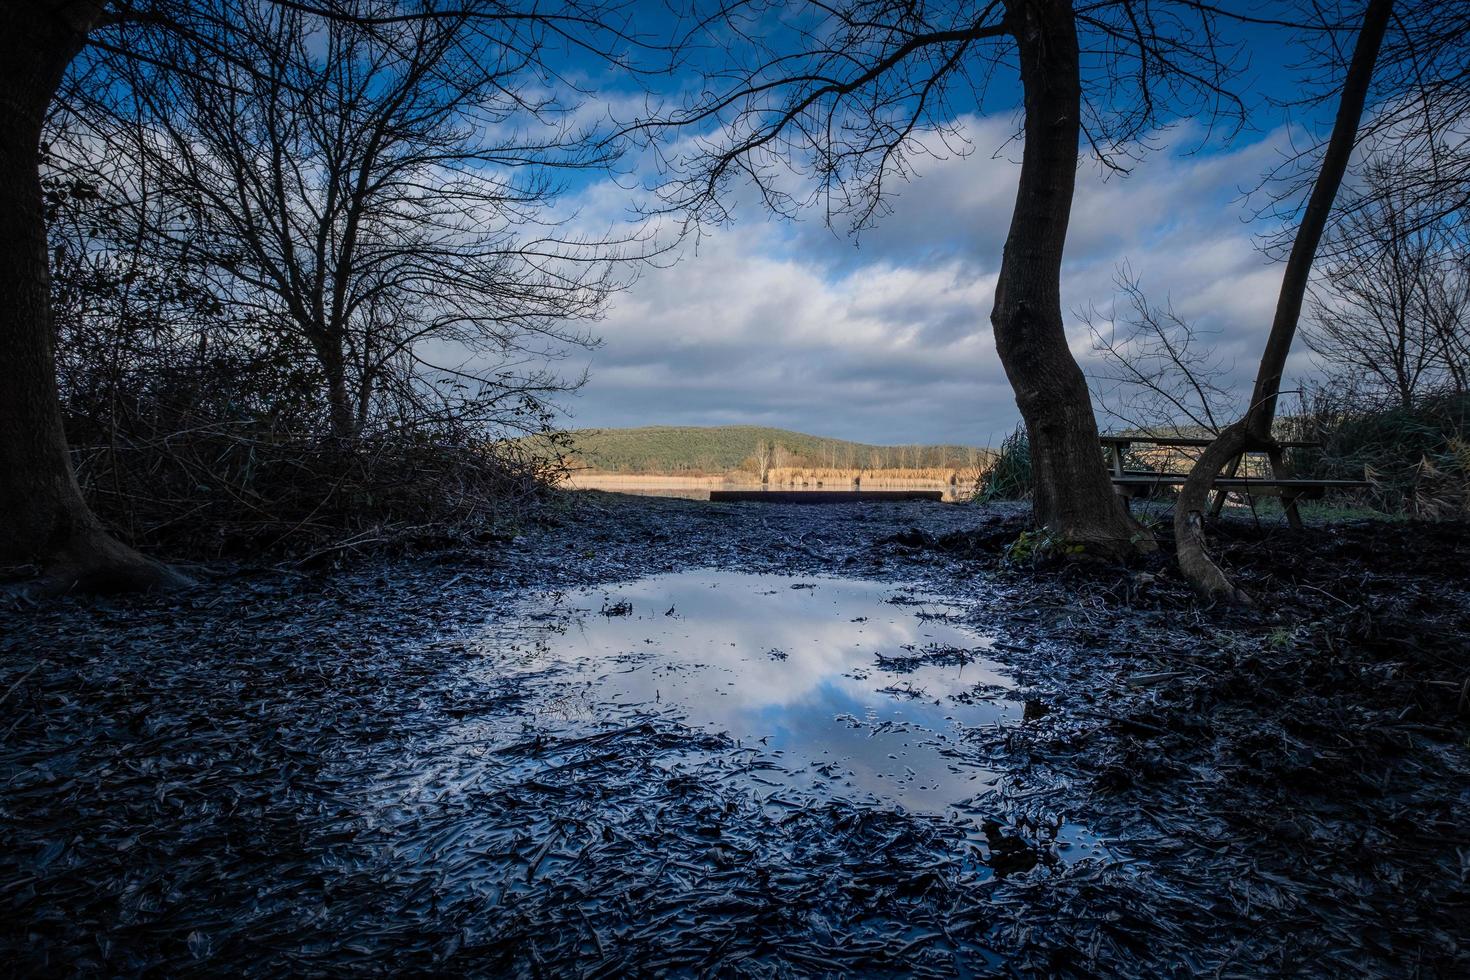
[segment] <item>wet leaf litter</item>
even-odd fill
[[[6,959],[23,973],[416,970],[503,975],[1161,974],[1294,972],[1453,975],[1463,952],[1464,743],[1450,690],[1430,668],[1457,622],[1421,595],[1431,625],[1412,636],[1433,657],[1353,653],[1377,641],[1363,623],[1339,629],[1325,597],[1288,644],[1269,629],[1194,617],[1168,595],[1119,602],[1137,570],[1075,582],[1011,572],[966,549],[1013,519],[922,505],[847,506],[831,510],[591,497],[592,503],[502,553],[406,559],[304,578],[245,573],[182,598],[6,610],[0,687],[6,718],[0,898]],[[1389,725],[1376,701],[1346,712],[1344,677],[1374,668],[1387,691],[1415,693],[1416,711]],[[1259,686],[1301,720],[1285,727],[1240,687]],[[1292,669],[1319,634],[1336,636],[1336,658]],[[1413,608],[1405,581],[1372,584],[1389,610]],[[1323,760],[1328,723],[1356,749]],[[1350,759],[1374,738],[1361,774],[1388,783],[1367,792]],[[820,540],[821,560],[790,543]]]

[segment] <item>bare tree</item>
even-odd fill
[[[1458,0],[1399,0],[1385,38],[1374,85],[1381,95],[1360,127],[1357,176],[1338,206],[1346,214],[1378,207],[1385,196],[1394,197],[1401,212],[1413,215],[1415,224],[1460,220],[1470,207],[1470,74],[1470,6]],[[1331,52],[1324,63],[1340,63],[1341,55]]]
[[[0,387],[0,563],[41,563],[50,588],[152,587],[179,583],[180,574],[145,558],[112,537],[87,506],[72,471],[57,392],[44,205],[38,170],[43,128],[49,108],[74,57],[85,48],[122,51],[141,61],[156,61],[154,48],[168,51],[176,39],[219,61],[239,61],[219,36],[232,23],[232,0],[24,0],[0,5],[0,142],[0,249],[5,257],[0,278],[0,355],[8,366],[8,383]],[[597,0],[568,0],[523,8],[489,0],[395,5],[385,14],[349,0],[317,0],[311,3],[276,1],[284,9],[312,9],[336,19],[388,29],[422,20],[471,17],[494,65],[501,51],[513,52],[539,67],[541,46],[548,35],[613,58],[627,36],[614,8]]]
[[[765,485],[768,481],[768,475],[772,465],[774,447],[770,441],[763,439],[757,441],[753,455],[757,475],[760,483]]]
[[[1458,220],[1445,217],[1440,203],[1425,200],[1391,164],[1380,162],[1368,170],[1365,205],[1348,213],[1329,237],[1327,263],[1309,296],[1302,340],[1330,368],[1370,378],[1370,385],[1408,409],[1425,390],[1465,391],[1470,362],[1470,252]]]
[[[1028,431],[1035,465],[1034,519],[1059,540],[1083,543],[1092,553],[1117,555],[1152,547],[1151,537],[1128,516],[1113,491],[1097,443],[1098,432],[1084,376],[1069,348],[1060,303],[1061,264],[1082,143],[1106,166],[1123,171],[1141,136],[1180,112],[1239,119],[1243,108],[1227,89],[1233,51],[1221,42],[1216,5],[1179,0],[1116,0],[1077,6],[1065,0],[1002,0],[913,4],[865,0],[785,6],[779,29],[760,22],[776,8],[755,0],[724,3],[703,41],[726,47],[729,68],[713,75],[700,98],[641,127],[646,131],[719,125],[719,133],[690,141],[693,151],[670,161],[683,177],[668,185],[669,202],[703,217],[726,218],[722,197],[736,179],[748,180],[771,208],[787,213],[816,197],[828,214],[862,228],[884,210],[888,184],[912,173],[913,158],[927,151],[919,136],[937,133],[952,150],[965,152],[964,136],[954,128],[955,104],[988,107],[1015,87],[989,84],[999,76],[1019,79],[1023,145],[1018,191],[991,316],[998,351]],[[780,176],[791,167],[814,178],[812,197],[794,190]]]
[[[567,133],[519,88],[523,65],[512,55],[494,64],[479,50],[473,22],[459,17],[417,20],[385,29],[244,0],[224,37],[238,58],[222,62],[182,43],[170,54],[166,71],[135,59],[111,57],[104,78],[123,77],[125,100],[110,106],[113,124],[100,142],[80,97],[67,101],[84,115],[76,128],[86,139],[77,148],[143,163],[154,192],[176,205],[153,229],[155,251],[175,255],[187,249],[219,294],[268,332],[288,334],[317,361],[334,436],[352,443],[381,399],[419,412],[438,412],[442,377],[461,377],[469,394],[557,390],[556,377],[539,366],[570,346],[590,341],[575,325],[597,315],[612,288],[619,243],[565,237],[545,215],[558,191],[550,172],[602,164],[581,133]],[[455,363],[430,362],[433,351],[454,353]],[[465,373],[457,364],[474,357],[481,367]]]
[[[1161,434],[1198,436],[1202,432],[1217,434],[1222,425],[1221,414],[1233,398],[1222,382],[1228,368],[1210,348],[1198,327],[1180,317],[1168,303],[1161,307],[1150,304],[1139,282],[1125,266],[1115,280],[1127,310],[1120,310],[1118,298],[1106,317],[1094,309],[1083,315],[1103,365],[1091,375],[1097,403],[1108,414],[1130,428]]]
[[[1368,110],[1358,121],[1354,152],[1333,202],[1329,224],[1337,224],[1356,211],[1374,208],[1377,195],[1391,193],[1423,220],[1440,220],[1470,207],[1470,93],[1464,66],[1470,63],[1470,6],[1458,0],[1398,0],[1385,31],[1367,99]],[[1347,39],[1360,22],[1361,5],[1347,0],[1299,0],[1287,9],[1299,32],[1293,43],[1305,52],[1292,96],[1278,101],[1282,108],[1305,114],[1336,108],[1354,47]],[[1268,171],[1257,190],[1261,214],[1279,220],[1279,230],[1265,237],[1266,248],[1286,258],[1296,241],[1298,222],[1317,182],[1328,139],[1294,141],[1292,151]],[[1317,245],[1322,257],[1330,257],[1336,243],[1330,239]],[[1375,181],[1370,170],[1381,170]]]
[[[1202,596],[1245,602],[1250,600],[1210,558],[1205,546],[1203,508],[1211,486],[1222,468],[1253,448],[1267,451],[1277,474],[1284,474],[1280,449],[1272,439],[1271,430],[1286,360],[1294,340],[1317,250],[1330,218],[1354,148],[1377,61],[1394,7],[1394,0],[1369,0],[1363,11],[1360,27],[1343,83],[1333,128],[1293,242],[1250,401],[1242,418],[1223,429],[1196,461],[1176,500],[1174,518],[1177,557],[1182,572]]]

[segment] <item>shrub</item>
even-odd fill
[[[526,512],[564,471],[562,447],[546,405],[530,394],[492,407],[504,421],[497,427],[468,421],[457,411],[433,416],[401,410],[380,414],[359,438],[347,444],[326,434],[325,413],[295,358],[215,356],[138,359],[128,371],[105,359],[91,360],[74,347],[64,361],[64,404],[78,480],[98,515],[125,540],[149,553],[172,558],[269,557],[305,561],[360,551],[486,539]],[[535,440],[496,437],[497,432],[542,434]]]
[[[982,473],[977,482],[975,501],[985,503],[996,500],[1020,500],[1029,499],[1032,488],[1032,473],[1029,441],[1023,425],[1019,427],[1004,439],[989,469]]]
[[[1289,457],[1298,475],[1332,479],[1368,479],[1372,485],[1366,495],[1377,508],[1427,518],[1463,518],[1470,515],[1470,395],[1444,394],[1421,398],[1413,407],[1386,406],[1333,396],[1321,389],[1305,400],[1304,410],[1289,420],[1289,438],[1321,442],[1321,448],[1294,450]]]

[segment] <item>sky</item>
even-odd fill
[[[780,220],[737,189],[731,198],[733,219],[679,245],[676,260],[645,270],[593,328],[603,341],[597,349],[573,355],[563,368],[588,368],[590,379],[580,394],[564,400],[568,427],[759,424],[866,442],[994,445],[1017,425],[1018,414],[992,339],[988,319],[1015,192],[1020,151],[1013,112],[1005,106],[960,114],[954,121],[975,149],[970,155],[919,159],[913,179],[894,185],[888,214],[859,236],[825,226],[820,214]],[[1287,41],[1263,29],[1241,34],[1250,55],[1249,88],[1257,104],[1246,130],[1228,141],[1210,141],[1195,120],[1183,120],[1153,136],[1156,146],[1125,176],[1081,164],[1063,274],[1063,306],[1074,353],[1089,373],[1100,369],[1083,315],[1108,322],[1125,266],[1155,303],[1166,303],[1201,330],[1236,390],[1248,389],[1274,306],[1282,266],[1261,252],[1257,236],[1275,227],[1254,217],[1262,200],[1247,193],[1301,135],[1282,114],[1259,100],[1291,84]],[[632,186],[657,182],[650,162],[634,159],[619,175],[578,185],[568,202],[588,228],[627,219]],[[598,111],[637,96],[603,75],[586,111]],[[1300,355],[1290,365],[1296,374],[1310,367]]]

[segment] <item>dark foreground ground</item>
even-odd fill
[[[1222,528],[1219,553],[1263,602],[1257,611],[1201,610],[1171,579],[1166,556],[1135,568],[1034,568],[1001,559],[1025,524],[1021,512],[926,504],[812,506],[708,503],[596,495],[511,543],[309,573],[237,572],[175,598],[5,604],[0,615],[0,960],[17,975],[419,972],[504,975],[807,975],[1470,976],[1470,532],[1462,525],[1348,523],[1295,532],[1234,522]],[[665,720],[508,732],[495,726],[531,694],[514,675],[496,670],[473,638],[504,625],[530,593],[700,567],[874,578],[959,601],[969,622],[1000,638],[991,654],[1013,675],[1025,722],[971,732],[963,751],[1001,773],[981,839],[957,822],[830,799],[795,803],[780,815],[728,787],[748,748]],[[1058,861],[1054,828],[1073,820],[1110,845],[1105,858]]]

